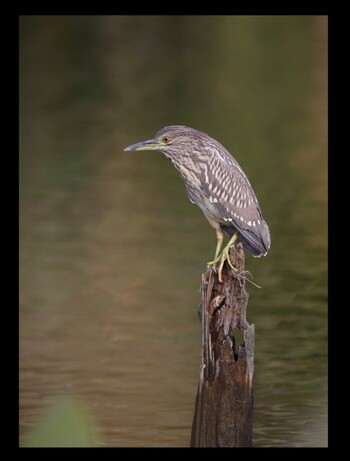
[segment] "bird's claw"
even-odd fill
[[[228,264],[232,270],[238,272],[236,268],[233,265],[230,259],[229,254],[230,246],[226,247],[225,247],[221,254],[215,259],[212,261],[207,263],[208,266],[213,266],[213,268],[214,272],[218,273],[218,279],[221,284],[222,282],[222,270],[225,262],[226,260]],[[218,268],[217,269],[217,264],[219,264]]]

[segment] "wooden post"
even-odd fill
[[[255,329],[253,325],[249,325],[246,319],[246,309],[249,295],[245,292],[244,263],[243,245],[239,243],[230,249],[230,259],[239,272],[234,272],[225,264],[222,274],[224,283],[218,283],[217,276],[210,267],[202,276],[201,293],[201,302],[199,308],[199,315],[201,320],[202,346],[200,366],[200,375],[191,435],[191,447],[252,447],[253,405],[254,400],[253,389],[254,355]]]

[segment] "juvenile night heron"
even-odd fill
[[[255,257],[265,256],[270,248],[270,234],[268,224],[264,221],[258,201],[249,180],[237,162],[219,142],[202,132],[186,126],[172,125],[163,128],[155,134],[154,139],[145,141],[126,147],[124,151],[155,150],[160,151],[169,159],[180,174],[185,183],[188,195],[191,202],[198,205],[216,232],[217,242],[214,260],[208,263],[218,272],[219,281],[222,282],[222,270],[225,260],[233,270],[235,270],[229,258],[230,247],[237,241],[241,241],[245,250]],[[223,240],[223,232],[231,238],[220,254]]]

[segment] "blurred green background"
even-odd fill
[[[255,259],[247,255],[246,266],[261,290],[249,284],[248,322],[256,324],[254,447],[327,446],[327,16],[21,16],[20,21],[20,444],[36,446],[188,446],[199,374],[200,328],[197,316],[201,275],[215,251],[215,234],[199,209],[188,201],[184,186],[173,166],[159,152],[123,152],[124,146],[152,137],[157,130],[168,124],[186,124],[207,133],[221,142],[235,157],[250,178],[271,231],[272,245],[267,258]],[[74,418],[78,421],[64,438],[65,431]]]

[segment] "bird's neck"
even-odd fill
[[[186,181],[186,179],[191,181],[192,182],[196,183],[199,179],[200,175],[200,165],[196,165],[193,161],[191,157],[192,156],[187,156],[183,158],[182,157],[181,162],[177,161],[176,157],[170,159],[174,166],[178,171],[181,177]]]

